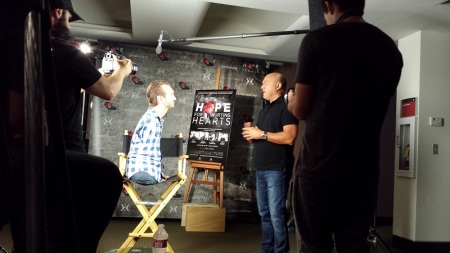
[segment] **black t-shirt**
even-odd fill
[[[314,103],[311,111],[305,121],[305,131],[300,163],[298,163],[296,174],[325,181],[358,181],[365,178],[373,178],[377,176],[378,170],[379,148],[379,139],[380,131],[390,99],[393,95],[398,84],[403,63],[401,54],[392,39],[376,27],[366,23],[348,23],[330,25],[310,32],[305,37],[300,48],[295,82],[314,86]]]
[[[77,151],[84,151],[85,147],[82,134],[81,117],[81,108],[80,95],[81,89],[86,89],[92,85],[101,78],[101,74],[95,67],[89,58],[76,47],[64,41],[55,38],[52,42],[52,52],[53,56],[56,80],[58,88],[64,136],[66,149]]]
[[[293,145],[276,144],[265,140],[253,140],[254,147],[253,148],[253,164],[257,169],[268,170],[281,170],[285,168],[285,166],[292,166],[294,157],[293,154]],[[283,96],[280,96],[279,98],[264,107],[260,112],[257,119],[256,126],[260,129],[264,131],[275,133],[283,131],[283,127],[287,125],[297,125],[298,121],[288,110]]]

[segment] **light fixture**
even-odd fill
[[[205,58],[207,57],[203,58],[203,60],[202,60],[205,65],[208,66],[214,66],[214,63],[209,60],[209,58]]]
[[[185,82],[181,81],[179,83],[180,88],[184,90],[189,90],[190,88],[191,87],[187,86]]]

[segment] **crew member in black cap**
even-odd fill
[[[73,22],[79,20],[83,20],[80,15],[79,15],[75,12],[71,1],[69,0],[50,0],[50,5],[52,9],[61,9],[69,11],[71,13],[71,17],[69,20],[69,22]]]
[[[65,140],[66,149],[76,151],[85,152],[85,147],[80,124],[81,120],[80,103],[80,90],[84,90],[90,94],[106,100],[111,100],[118,94],[121,89],[124,78],[130,74],[132,64],[130,60],[116,60],[114,70],[111,75],[104,75],[95,68],[89,58],[76,47],[67,41],[70,36],[70,21],[82,20],[80,16],[74,11],[70,0],[50,0],[50,14],[52,26],[52,52],[54,61],[56,80],[59,89],[61,105],[61,110]]]
[[[116,166],[106,159],[85,154],[81,154],[78,152],[86,152],[84,141],[82,134],[81,119],[80,91],[83,90],[90,94],[106,100],[111,100],[120,92],[124,79],[130,74],[132,65],[130,60],[115,60],[115,70],[109,75],[104,75],[94,67],[90,59],[76,47],[67,41],[70,34],[70,22],[83,19],[75,12],[71,0],[50,0],[50,15],[52,27],[52,52],[56,79],[56,83],[58,87],[64,135],[64,141],[67,152],[69,170],[72,186],[76,225],[78,236],[80,253],[96,252],[97,244],[112,215],[122,188],[122,178]],[[101,181],[97,183],[93,182],[86,183],[87,177]]]
[[[46,253],[82,253],[96,253],[98,242],[111,218],[121,192],[123,179],[114,163],[104,158],[87,154],[82,134],[80,103],[80,94],[82,90],[106,100],[112,100],[121,90],[124,78],[131,74],[131,60],[114,60],[115,70],[111,75],[103,75],[92,63],[90,59],[77,48],[69,42],[70,28],[69,22],[83,19],[74,11],[71,0],[49,0],[52,39],[51,43],[54,69],[58,91],[68,171],[72,196],[61,196],[59,189],[60,185],[54,173],[46,172],[45,185],[46,189],[45,193],[46,221]],[[16,58],[12,60],[12,65],[7,68],[8,87],[7,108],[15,111],[8,116],[7,131],[9,157],[11,162],[10,170],[11,192],[7,192],[10,202],[6,204],[14,245],[14,253],[27,253],[27,240],[25,202],[25,194],[24,137],[27,133],[23,124],[24,100],[23,49],[15,46],[11,51],[6,53],[8,59]],[[72,240],[68,237],[67,228],[63,222],[68,210],[61,210],[64,201],[72,200],[77,240]],[[61,169],[51,165],[52,161],[46,161],[46,171]],[[18,37],[17,41],[23,40],[23,34],[14,30],[11,34]],[[52,143],[54,135],[50,132],[48,142]],[[72,241],[78,241],[77,245],[71,245]]]

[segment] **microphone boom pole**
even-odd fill
[[[242,38],[259,37],[270,36],[287,35],[292,34],[296,35],[301,34],[305,34],[309,32],[309,30],[293,30],[291,31],[283,31],[271,32],[255,33],[251,33],[247,34],[245,33],[237,35],[215,36],[198,37],[186,38],[171,38],[167,40],[162,40],[162,42],[184,42],[197,41],[212,40],[223,39]]]

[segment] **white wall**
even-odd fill
[[[399,48],[403,54],[404,66],[400,83],[397,92],[397,119],[399,115],[400,101],[405,98],[418,97],[416,148],[416,178],[395,177],[394,190],[393,234],[412,241],[423,242],[450,242],[450,98],[450,36],[426,31],[421,31],[399,40]],[[443,127],[429,126],[429,117],[440,117],[445,119]],[[439,151],[437,155],[432,153],[432,144],[439,144]],[[396,149],[396,166],[397,168],[399,150]],[[400,133],[397,125],[397,135]]]
[[[405,238],[413,240],[415,239],[415,231],[417,187],[417,180],[414,178],[407,178],[395,176],[394,183],[394,199],[393,222],[393,234]],[[404,64],[402,71],[401,79],[397,89],[397,104],[396,108],[398,120],[400,113],[400,103],[402,99],[415,97],[419,97],[420,77],[420,55],[421,33],[419,32],[398,41],[398,45],[399,49],[402,53]],[[395,168],[398,169],[399,148],[396,148]],[[399,134],[399,126],[397,123],[396,132],[397,137]]]

